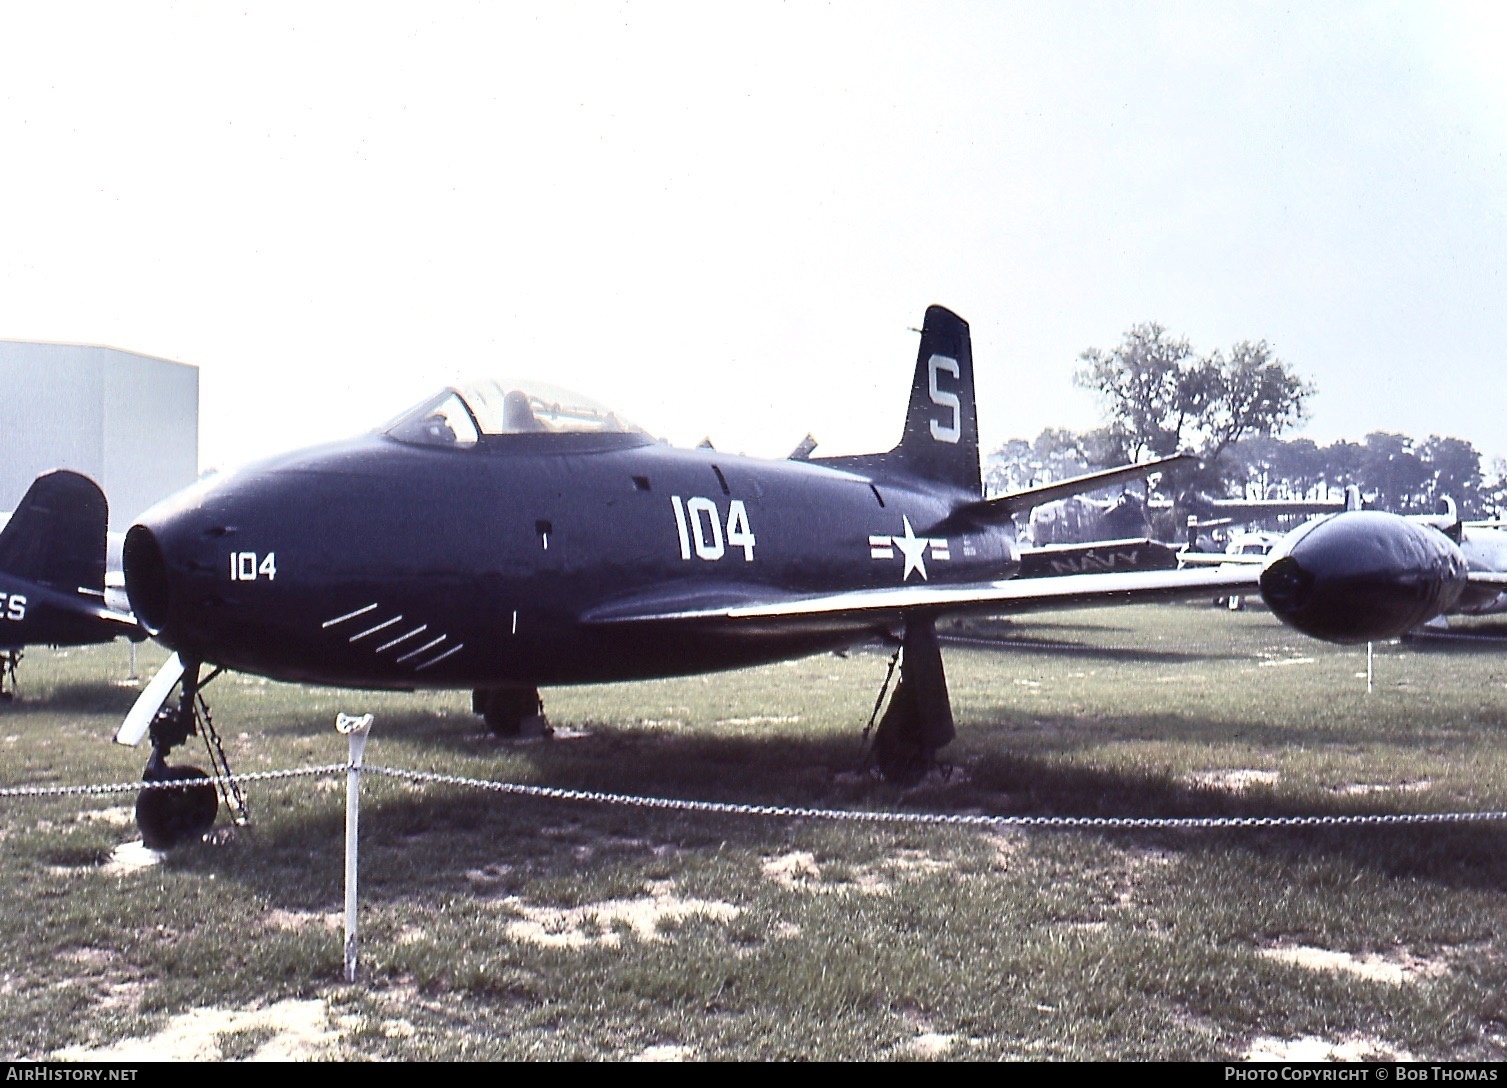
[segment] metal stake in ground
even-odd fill
[[[349,983],[356,981],[357,961],[357,941],[358,835],[360,774],[365,745],[374,716],[369,713],[358,717],[342,713],[337,715],[336,724],[337,731],[347,736],[349,745],[349,757],[347,777],[346,833],[345,844],[345,923],[344,968],[345,980]]]

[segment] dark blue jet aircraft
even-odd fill
[[[129,601],[142,624],[176,653],[116,734],[121,743],[153,741],[146,779],[197,778],[202,772],[165,763],[169,752],[195,732],[207,732],[200,691],[223,667],[283,680],[378,689],[470,689],[475,710],[500,734],[516,733],[541,713],[538,687],[692,674],[791,658],[880,638],[903,647],[899,682],[873,739],[874,762],[893,781],[917,781],[955,733],[934,621],[957,612],[1011,613],[1255,589],[1256,570],[1179,570],[1022,577],[1011,516],[1037,504],[1142,475],[1163,465],[1129,466],[993,500],[982,496],[969,328],[957,315],[935,305],[927,310],[900,443],[886,454],[822,458],[804,448],[781,462],[664,446],[605,409],[560,391],[486,385],[443,391],[374,434],[281,457],[195,486],[149,511],[126,535],[124,562]],[[136,813],[149,846],[205,831],[217,808],[210,786],[143,791]]]
[[[55,471],[36,478],[0,533],[0,698],[9,699],[22,651],[30,645],[76,645],[107,642],[121,636],[144,637],[132,617],[106,606],[105,589],[108,509],[104,494],[91,479],[73,471]]]

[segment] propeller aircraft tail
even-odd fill
[[[36,478],[0,535],[0,571],[19,579],[67,594],[75,594],[81,589],[102,591],[105,583],[108,509],[104,494],[96,483],[80,473],[60,469]]]

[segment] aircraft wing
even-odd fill
[[[1497,587],[1507,592],[1507,572],[1491,571],[1470,571],[1467,576],[1470,584]]]
[[[1076,574],[959,585],[914,585],[762,600],[730,600],[722,604],[690,601],[683,597],[639,599],[597,609],[582,618],[589,624],[664,622],[748,624],[809,621],[888,622],[914,612],[941,614],[980,612],[1000,615],[1193,598],[1256,590],[1260,572],[1254,565],[1225,569]]]

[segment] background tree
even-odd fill
[[[1455,438],[1432,435],[1419,448],[1419,457],[1433,473],[1427,488],[1427,500],[1430,507],[1437,510],[1445,497],[1453,498],[1461,515],[1468,518],[1478,518],[1484,515],[1485,499],[1479,451],[1470,442]]]
[[[1108,419],[1107,432],[1124,460],[1138,460],[1147,455],[1164,456],[1185,450],[1199,454],[1206,466],[1202,472],[1181,486],[1219,493],[1232,469],[1219,460],[1242,437],[1277,435],[1306,418],[1306,402],[1315,390],[1274,354],[1266,341],[1236,343],[1227,355],[1217,350],[1205,358],[1195,353],[1186,339],[1173,337],[1158,323],[1145,323],[1132,327],[1111,353],[1092,347],[1079,356],[1084,365],[1075,376],[1079,385],[1097,392]]]
[[[1358,482],[1375,507],[1400,513],[1424,512],[1428,507],[1428,495],[1432,474],[1414,450],[1412,439],[1404,435],[1385,432],[1371,432],[1364,440],[1365,453]]]
[[[1483,482],[1482,495],[1483,512],[1485,516],[1498,518],[1507,517],[1507,458],[1497,457],[1492,460],[1490,477]]]
[[[1306,401],[1316,390],[1297,376],[1286,363],[1274,357],[1266,341],[1243,341],[1234,345],[1227,359],[1218,350],[1194,366],[1188,382],[1198,390],[1189,399],[1189,408],[1196,413],[1197,427],[1205,437],[1201,452],[1207,461],[1215,461],[1233,443],[1246,435],[1274,436],[1306,419]]]
[[[987,456],[984,465],[986,488],[989,494],[1002,494],[1061,480],[1087,472],[1090,466],[1082,437],[1065,428],[1047,428],[1040,433],[1034,442],[1014,437]]]
[[[1107,431],[1111,440],[1119,444],[1124,461],[1143,460],[1147,455],[1165,456],[1178,452],[1190,410],[1196,411],[1201,397],[1191,377],[1198,361],[1186,339],[1171,337],[1159,323],[1145,323],[1131,327],[1119,347],[1108,353],[1090,347],[1079,357],[1085,365],[1076,375],[1078,385],[1098,392],[1108,417]]]

